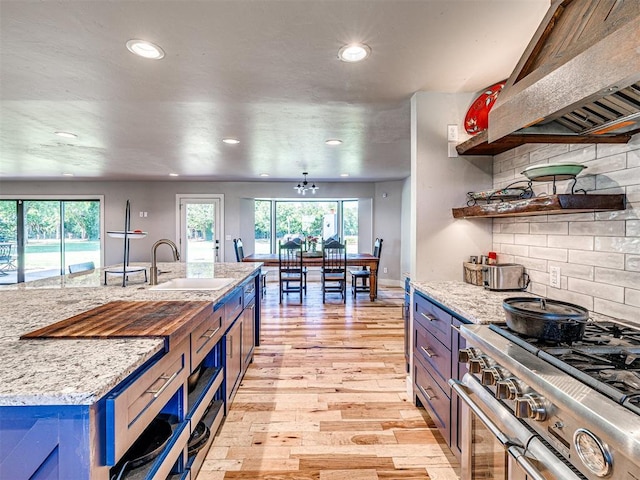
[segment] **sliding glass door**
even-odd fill
[[[68,272],[69,265],[77,263],[93,262],[96,267],[101,267],[100,218],[100,200],[90,200],[27,199],[23,200],[0,200],[0,245],[9,245],[10,255],[9,261],[0,255],[0,283],[15,283],[60,275]]]
[[[10,201],[0,200],[0,284],[11,284],[17,282],[17,267],[18,223],[17,219],[18,211],[16,201]]]

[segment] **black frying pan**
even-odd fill
[[[156,417],[143,432],[125,454],[114,470],[119,473],[111,477],[111,480],[121,480],[126,471],[136,468],[149,462],[155,458],[163,451],[172,435],[172,428],[168,420],[164,418]]]

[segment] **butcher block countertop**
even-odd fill
[[[214,304],[260,268],[260,264],[241,263],[215,264],[215,268],[210,264],[187,264],[175,262],[159,264],[159,283],[182,277],[230,277],[236,280],[227,287],[216,291],[182,291],[150,290],[142,274],[130,275],[128,286],[122,288],[120,275],[108,276],[108,286],[101,285],[105,277],[100,269],[84,275],[68,275],[14,285],[0,287],[0,350],[2,357],[2,367],[0,371],[0,406],[43,405],[90,405],[94,403],[154,355],[164,349],[165,338],[35,339],[20,340],[20,336],[101,306],[110,302],[178,302],[193,301]]]
[[[165,340],[168,350],[188,336],[198,324],[205,320],[214,307],[213,302],[201,301],[172,301],[113,301],[47,326],[22,335],[20,339],[71,338],[82,338],[91,339],[145,337],[159,337]]]

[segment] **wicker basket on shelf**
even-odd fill
[[[475,285],[482,286],[483,282],[482,273],[483,265],[466,262],[463,262],[464,280],[467,284],[468,283]]]

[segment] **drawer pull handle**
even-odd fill
[[[213,329],[209,329],[205,331],[203,335],[201,335],[201,338],[205,338],[209,339],[213,337],[220,329],[219,325],[218,327],[212,330]],[[213,332],[207,335],[207,332],[211,332],[209,331]]]
[[[433,358],[435,356],[429,352],[424,346],[420,346],[420,348],[429,358]]]
[[[418,388],[429,401],[433,401],[436,398],[438,398],[434,395],[429,395],[429,392],[428,394],[427,389],[423,388],[421,385],[417,384]]]
[[[229,346],[229,354],[230,358],[233,358],[233,336],[230,336],[229,340],[228,338]]]
[[[436,321],[437,319],[435,316],[428,314],[423,313],[425,312],[420,312],[420,313],[423,317],[431,322]]]
[[[147,390],[146,393],[151,394],[153,394],[153,398],[158,398],[162,393],[177,376],[179,372],[179,371],[174,372],[169,378],[165,375],[159,377],[159,379],[166,380],[166,382],[157,390]]]

